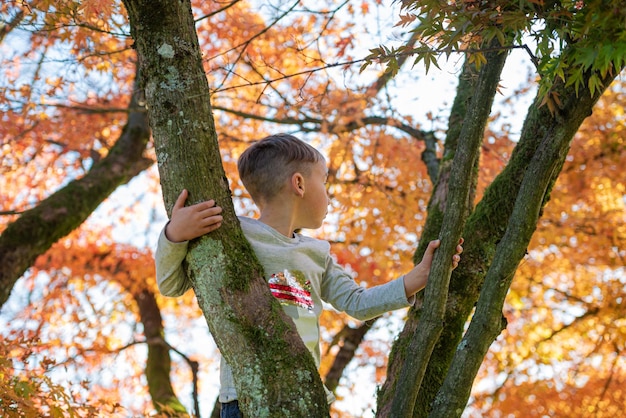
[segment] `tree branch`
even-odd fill
[[[335,392],[341,378],[346,367],[354,357],[356,351],[363,340],[366,334],[380,317],[378,317],[364,322],[359,326],[355,328],[346,325],[334,338],[342,341],[340,348],[334,359],[333,363],[325,378],[325,385],[331,392]]]
[[[0,235],[0,263],[3,267],[0,271],[0,306],[6,302],[15,283],[40,254],[44,253],[55,242],[79,226],[103,200],[107,198],[119,185],[123,184],[153,164],[152,160],[143,157],[143,153],[150,136],[146,112],[131,112],[123,131],[116,143],[105,158],[94,164],[85,176],[70,183],[44,200],[37,206],[25,212]],[[132,96],[131,107],[137,107],[136,97]]]
[[[439,237],[443,219],[443,214],[448,196],[448,185],[453,158],[457,148],[461,131],[469,111],[472,97],[476,88],[476,67],[465,61],[460,75],[455,97],[450,113],[447,132],[443,147],[443,160],[434,176],[434,186],[428,206],[428,215],[419,244],[414,253],[413,262],[418,263],[422,258],[428,242]],[[378,404],[377,417],[386,417],[390,416],[391,403],[396,392],[396,386],[405,384],[398,381],[400,372],[404,367],[408,342],[414,334],[420,320],[424,293],[420,292],[416,296],[416,306],[411,309],[404,327],[397,341],[393,345],[388,364],[387,379],[378,394]],[[445,329],[437,349],[432,353],[431,362],[437,366],[428,368],[424,378],[428,383],[420,388],[416,405],[415,416],[426,416],[439,387],[443,380],[441,365],[448,363],[447,352],[457,346],[451,330],[452,326],[448,325]],[[453,317],[459,307],[455,304],[454,313],[446,315],[446,324],[459,324]],[[462,260],[465,261],[471,252],[468,248],[473,241],[467,240]],[[455,271],[452,279],[451,292],[454,288],[454,281],[463,269],[463,263]],[[463,286],[465,296],[467,286]],[[471,175],[476,177],[476,171]],[[464,317],[461,323],[466,323]]]
[[[2,43],[7,35],[14,29],[19,25],[24,18],[25,14],[23,10],[24,9],[20,9],[7,23],[0,26],[0,43]]]
[[[234,0],[229,3],[218,9],[212,12],[195,19],[195,23],[197,23],[205,19],[209,18],[226,10],[233,6],[241,0]]]

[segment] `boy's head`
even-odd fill
[[[241,180],[255,202],[269,202],[283,189],[294,173],[299,172],[307,176],[314,164],[325,160],[322,154],[310,145],[289,134],[276,134],[267,137],[253,144],[242,153],[238,160],[238,169]]]

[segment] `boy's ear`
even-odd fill
[[[291,180],[291,188],[294,193],[300,197],[304,195],[305,188],[305,184],[304,177],[301,173],[297,172],[292,175]]]

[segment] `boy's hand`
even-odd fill
[[[435,250],[440,246],[440,240],[432,240],[429,244],[420,263],[416,267],[421,267],[425,270],[427,275],[429,274],[434,255]],[[460,255],[463,251],[462,243],[464,243],[464,239],[460,237],[459,243],[456,248],[456,252],[452,258],[452,269],[454,270],[458,265],[461,259]]]
[[[173,207],[170,222],[166,225],[165,234],[168,239],[173,242],[181,242],[193,239],[210,232],[220,227],[224,218],[220,215],[222,208],[216,205],[215,201],[211,200],[186,207],[184,205],[188,195],[188,191],[184,189],[179,196]]]
[[[440,246],[440,240],[434,240],[429,243],[427,248],[421,261],[415,268],[405,275],[404,282],[407,299],[425,287],[427,282],[435,251]],[[455,269],[458,265],[461,259],[460,255],[463,251],[462,245],[465,239],[461,238],[456,248],[456,252],[452,258],[452,269]]]

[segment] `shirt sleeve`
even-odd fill
[[[159,236],[155,257],[157,285],[162,295],[175,297],[183,295],[192,286],[182,266],[182,263],[187,253],[188,241],[176,243],[168,240],[165,234],[165,229],[164,227]]]
[[[325,274],[321,286],[321,296],[324,301],[331,304],[335,309],[342,311],[359,320],[367,320],[391,311],[411,306],[414,298],[407,300],[404,285],[404,275],[387,283],[369,288],[358,285],[351,276],[328,255]]]

